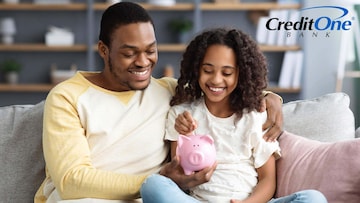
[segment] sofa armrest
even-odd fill
[[[0,107],[0,155],[0,175],[1,179],[0,188],[0,202],[33,202],[34,196],[36,191],[45,177],[45,165],[42,148],[42,132],[43,110],[44,102],[34,105],[16,105]]]

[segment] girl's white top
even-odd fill
[[[203,99],[199,100],[190,104],[188,103],[174,106],[170,109],[166,126],[166,132],[165,139],[175,142],[178,138],[178,134],[174,127],[176,116],[188,110],[199,125],[194,134],[209,134],[214,138],[217,155],[217,159],[218,165],[210,181],[206,183],[193,188],[190,191],[192,196],[204,202],[224,202],[228,203],[232,199],[244,199],[250,195],[257,183],[257,174],[256,169],[266,163],[270,156],[274,154],[276,158],[280,158],[280,148],[278,142],[266,142],[263,138],[262,124],[266,121],[266,112],[260,113],[256,111],[244,112],[243,116],[239,119],[235,114],[227,118],[219,118],[214,116],[209,112]]]

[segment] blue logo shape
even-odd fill
[[[328,30],[350,30],[350,28],[352,24],[352,22],[348,20],[345,20],[341,21],[340,19],[347,15],[350,12],[346,8],[338,6],[314,6],[316,7],[312,7],[300,9],[300,11],[316,9],[321,9],[325,8],[330,9],[336,9],[341,11],[342,13],[343,14],[334,19],[329,18],[331,17],[325,16],[321,16],[313,21],[314,22],[314,26],[316,30],[321,30],[319,31]]]
[[[349,13],[348,9],[344,8],[345,7],[333,6],[314,6],[316,7],[311,7],[300,9],[300,11],[305,10],[315,9],[326,8],[333,8],[338,9],[342,11],[343,11],[343,15],[342,15],[339,17],[334,19],[334,20],[339,19],[343,17]]]

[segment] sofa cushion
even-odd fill
[[[27,203],[33,202],[34,195],[36,191],[45,177],[44,168],[44,163],[42,147],[42,133],[43,107],[43,102],[36,105],[17,105],[2,107],[0,107],[0,163],[0,175],[1,179],[0,188],[0,202],[16,202]]]
[[[348,95],[344,93],[331,93],[313,99],[305,100],[299,100],[283,104],[284,126],[284,130],[312,139],[320,141],[329,142],[353,139],[355,138],[355,120],[354,115],[350,108],[349,109],[350,100]]]
[[[327,198],[329,203],[360,203],[360,192],[359,188],[360,184],[360,161],[359,157],[360,151],[360,139],[356,139],[331,143],[327,142],[328,143],[308,139],[285,131],[279,139],[280,145],[282,152],[282,156],[277,162],[277,186],[276,197],[288,195],[299,190],[310,189],[316,189],[322,192]]]

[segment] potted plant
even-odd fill
[[[0,64],[1,65],[1,69],[4,74],[5,74],[5,78],[6,82],[10,84],[14,84],[18,83],[18,73],[20,72],[21,68],[21,64],[16,61],[16,60],[9,59]]]
[[[192,21],[184,18],[185,19],[174,19],[169,21],[169,28],[177,35],[179,43],[186,43],[187,41],[189,31],[191,31],[193,26],[193,25]]]

